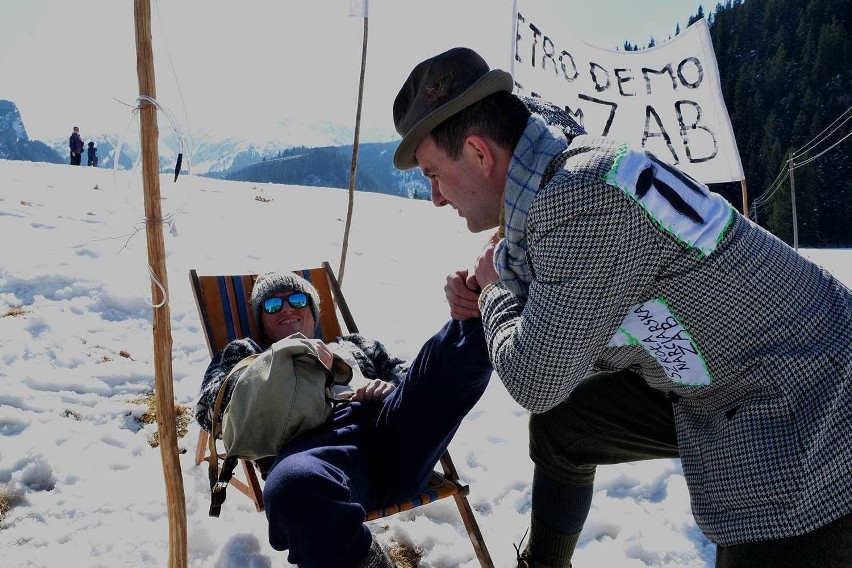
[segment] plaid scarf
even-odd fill
[[[526,260],[526,221],[529,210],[541,183],[543,175],[549,163],[567,148],[568,143],[562,131],[556,127],[548,127],[542,118],[534,114],[530,118],[523,134],[514,151],[508,171],[503,203],[504,227],[504,236],[497,245],[494,255],[494,263],[501,280],[502,286],[517,295],[525,298],[532,278]]]

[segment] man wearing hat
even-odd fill
[[[336,410],[327,424],[284,445],[269,469],[263,491],[271,547],[289,551],[288,562],[303,568],[391,568],[395,567],[364,524],[366,512],[413,498],[425,487],[433,470],[465,416],[484,393],[493,370],[487,355],[481,320],[450,321],[425,344],[412,362],[390,355],[382,344],[354,333],[325,344],[329,350],[350,364],[354,375],[350,384],[354,392],[350,403]],[[255,320],[269,345],[296,333],[314,339],[321,312],[320,297],[311,282],[291,272],[270,272],[259,276],[252,289],[251,304]],[[212,359],[205,373],[195,415],[201,427],[210,432],[212,413],[219,389],[229,372],[241,359],[264,350],[255,340],[234,340]],[[235,385],[231,381],[226,390],[222,406],[227,405]]]
[[[568,567],[592,501],[596,465],[680,456],[697,524],[717,546],[716,566],[852,566],[852,294],[837,279],[740,215],[707,187],[650,154],[609,139],[587,136],[566,112],[548,103],[512,95],[513,79],[468,48],[454,48],[422,62],[413,69],[394,101],[393,117],[402,140],[393,159],[397,169],[419,168],[431,183],[433,204],[454,207],[474,232],[498,228],[473,268],[450,275],[445,289],[453,318],[482,317],[490,358],[505,387],[517,402],[530,411],[530,454],[534,464],[530,537],[518,566]]]

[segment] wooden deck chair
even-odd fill
[[[190,272],[190,280],[202,323],[211,358],[233,340],[250,337],[262,346],[268,347],[252,316],[250,297],[257,275],[199,275],[193,268]],[[483,568],[493,568],[493,563],[467,498],[469,487],[461,483],[448,451],[439,459],[443,473],[434,471],[425,491],[410,501],[368,512],[367,521],[385,517],[442,499],[453,496],[478,559]],[[323,262],[321,267],[293,271],[312,283],[320,295],[322,308],[317,337],[327,341],[358,330],[335,276],[328,262]],[[266,463],[242,462],[245,481],[233,477],[229,483],[253,501],[258,512],[263,510],[262,489],[256,471],[261,470],[261,479],[265,479],[265,474],[271,458]],[[201,429],[196,450],[196,466],[207,459],[209,433]]]

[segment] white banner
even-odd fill
[[[653,48],[635,52],[612,51],[595,47],[580,41],[540,8],[534,0],[517,0],[514,46],[513,75],[517,94],[541,97],[569,110],[590,134],[616,138],[648,150],[664,161],[670,162],[703,183],[741,181],[744,177],[741,161],[720,86],[718,69],[707,24],[702,18],[672,40]]]

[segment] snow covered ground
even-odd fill
[[[160,452],[149,444],[153,429],[139,420],[147,409],[143,397],[154,389],[150,294],[140,175],[130,172],[0,160],[0,437],[0,501],[2,565],[12,567],[160,567],[168,565],[168,527]],[[180,405],[192,406],[209,357],[188,281],[189,268],[210,273],[250,272],[313,266],[326,259],[338,270],[348,198],[345,191],[182,177],[177,183],[162,176],[163,214],[174,221],[166,241],[175,397]],[[436,210],[427,202],[358,192],[342,289],[363,334],[380,338],[392,351],[409,356],[449,317],[442,287],[447,273],[470,264],[484,241],[483,235],[470,235],[451,209]],[[574,561],[577,566],[638,567],[712,567],[715,550],[695,526],[679,461],[659,461],[599,468],[594,505]],[[470,499],[497,567],[514,566],[514,548],[528,526],[532,465],[526,452],[526,412],[510,399],[496,376],[481,402],[465,420],[450,449],[462,478],[471,485]],[[189,566],[225,568],[289,566],[285,555],[272,550],[266,542],[266,522],[245,497],[231,491],[219,519],[209,518],[206,467],[193,465],[198,426],[193,423],[179,443],[188,517]],[[404,542],[422,551],[422,567],[479,566],[452,499],[370,524],[381,543]],[[851,250],[803,250],[805,254],[852,286]]]

